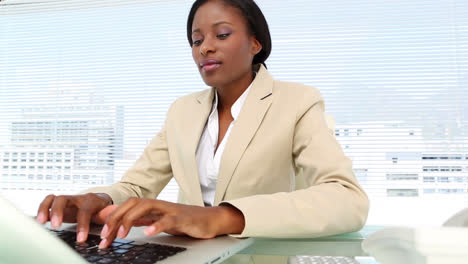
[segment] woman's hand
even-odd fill
[[[99,247],[104,248],[108,247],[116,237],[123,238],[127,236],[132,226],[148,226],[144,231],[147,236],[153,236],[163,232],[175,235],[185,235],[197,238],[206,239],[225,234],[240,234],[244,228],[245,223],[243,214],[237,209],[231,206],[204,207],[179,204],[158,200],[151,199],[131,198],[115,209],[108,217],[101,233],[102,240]]]
[[[106,194],[99,194],[90,193],[82,195],[60,195],[62,196],[49,195],[43,200],[39,207],[36,220],[44,225],[47,221],[51,221],[52,228],[56,229],[60,227],[63,222],[70,223],[77,223],[77,242],[81,243],[86,241],[88,236],[90,223],[92,221],[99,224],[103,224],[106,215],[110,213],[117,206],[105,208],[112,203],[112,199]]]

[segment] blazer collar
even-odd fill
[[[179,117],[181,122],[181,131],[184,131],[185,136],[179,140],[182,142],[177,142],[178,147],[183,149],[182,153],[185,174],[183,178],[175,177],[181,189],[183,190],[187,200],[193,205],[204,206],[198,172],[198,166],[196,160],[196,150],[208,117],[210,113],[214,96],[214,87],[200,92],[196,99],[188,103],[183,107],[186,107],[183,115]]]
[[[242,156],[259,127],[264,117],[272,102],[272,95],[274,80],[263,65],[260,65],[256,76],[253,82],[249,93],[229,137],[221,159],[220,167],[217,184],[214,204],[217,205],[223,200],[227,188]]]
[[[244,104],[228,139],[221,161],[216,190],[214,205],[219,204],[223,199],[227,188],[242,156],[259,127],[272,101],[274,79],[262,64],[254,66],[257,73]],[[188,185],[191,189],[192,197],[196,201],[194,204],[202,205],[203,203],[196,160],[196,150],[212,106],[214,97],[215,89],[211,88],[200,93],[196,98],[195,107],[190,115],[190,119],[185,124],[186,131],[193,131],[189,137],[188,152],[190,156],[190,160],[187,167]]]

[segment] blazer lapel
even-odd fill
[[[214,89],[212,88],[201,93],[196,99],[190,110],[185,113],[188,113],[184,120],[182,129],[187,132],[187,136],[184,141],[180,146],[182,148],[186,150],[183,154],[186,166],[185,168],[185,176],[183,179],[179,179],[179,184],[184,186],[184,190],[188,190],[190,192],[185,194],[194,205],[204,206],[204,204],[200,184],[200,180],[198,172],[198,166],[196,160],[196,151],[208,117],[212,107],[212,103],[214,96]]]
[[[216,190],[214,206],[218,204],[223,200],[227,187],[238,164],[243,154],[256,132],[272,102],[272,90],[274,81],[272,77],[262,65],[259,70],[254,80],[250,91],[228,139],[221,161]]]

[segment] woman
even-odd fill
[[[252,0],[199,0],[192,5],[187,24],[187,34],[194,60],[205,83],[212,88],[180,98],[175,101],[168,112],[164,127],[149,144],[142,155],[120,181],[112,186],[95,188],[82,195],[60,196],[48,195],[40,205],[37,218],[42,224],[50,220],[54,228],[64,222],[77,222],[77,242],[86,241],[91,220],[103,224],[101,248],[109,246],[116,237],[124,238],[133,225],[148,225],[144,232],[149,236],[163,232],[186,235],[198,238],[210,238],[225,234],[236,234],[240,236],[285,237],[315,237],[359,230],[365,222],[368,210],[368,199],[354,177],[350,160],[345,157],[339,145],[326,126],[323,100],[318,91],[303,85],[274,80],[264,65],[272,47],[267,24],[258,6]],[[156,200],[156,197],[173,176],[180,186],[180,204]]]

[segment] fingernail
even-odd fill
[[[45,221],[45,217],[43,213],[39,213],[36,219],[38,219],[36,220],[42,224],[44,224],[46,220]]]
[[[150,236],[154,234],[156,230],[157,229],[153,226],[150,226],[145,229],[144,230],[145,235]]]
[[[82,231],[80,231],[77,236],[77,242],[80,243],[85,242],[85,239],[86,233]]]
[[[58,229],[59,227],[59,221],[58,217],[54,215],[51,220],[51,224],[53,229]]]
[[[121,225],[118,231],[117,236],[118,238],[122,238],[122,240],[125,236],[125,228],[122,226]]]
[[[107,239],[103,239],[100,243],[99,245],[99,249],[107,248],[106,247],[107,243]]]
[[[101,232],[101,235],[100,235],[102,239],[106,237],[107,237],[108,233],[108,226],[106,225],[105,224]]]

